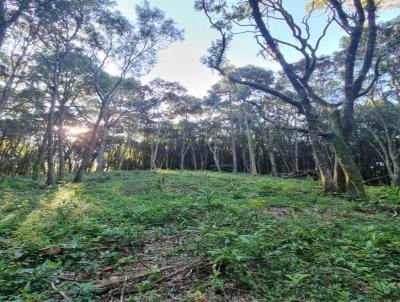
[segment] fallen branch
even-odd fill
[[[127,280],[128,279],[126,275],[124,279],[124,283],[122,287],[121,292],[120,302],[123,302],[124,300],[124,294],[127,281]]]
[[[152,281],[153,286],[160,284],[173,278],[178,275],[183,274],[187,271],[190,272],[185,274],[183,278],[187,278],[191,272],[196,268],[200,268],[211,267],[213,264],[213,262],[208,262],[202,266],[200,262],[195,262],[184,266],[159,279]],[[155,272],[149,272],[141,274],[135,276],[126,278],[126,284],[124,279],[124,294],[131,294],[136,293],[140,290],[133,286],[137,281],[154,273]],[[109,291],[107,297],[115,296],[117,292],[118,288],[114,288]],[[114,280],[106,285],[101,286],[109,286],[116,285],[121,283],[121,279],[117,279],[119,280]],[[172,268],[174,268],[177,266],[169,266],[161,269],[158,271],[166,271]],[[131,283],[130,289],[126,289],[126,285],[130,279]],[[174,281],[178,280],[177,277]]]
[[[141,279],[149,276],[154,274],[156,272],[152,271],[147,271],[140,274],[131,276],[125,276],[124,278],[120,278],[113,280],[107,280],[101,281],[98,283],[93,285],[97,288],[102,288],[120,284],[125,282],[125,277],[127,277],[127,281]],[[176,267],[177,266],[169,266],[158,269],[157,272],[163,272]]]
[[[50,285],[54,291],[58,292],[64,299],[71,301],[73,301],[69,296],[65,294],[62,290],[58,289],[54,283],[46,279],[42,279],[49,284],[50,284]]]

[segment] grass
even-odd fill
[[[0,185],[0,301],[200,301],[400,301],[400,226],[397,214],[400,210],[400,191],[388,187],[368,188],[371,199],[367,202],[352,201],[342,197],[322,196],[319,183],[308,180],[292,180],[208,172],[133,171],[88,175],[86,182],[80,185],[65,182],[51,189],[27,178],[2,178]]]

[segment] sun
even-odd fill
[[[88,127],[84,126],[68,126],[70,127],[66,127],[66,134],[70,136],[78,136],[85,133],[89,132],[90,129]]]

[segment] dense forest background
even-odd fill
[[[343,191],[350,188],[362,196],[362,183],[400,185],[400,18],[376,25],[376,12],[396,3],[367,1],[356,1],[351,5],[340,1],[312,2],[303,21],[296,23],[280,1],[250,2],[233,7],[213,1],[197,1],[195,7],[209,19],[211,28],[221,35],[203,59],[204,63],[222,75],[220,82],[216,83],[202,99],[192,96],[181,84],[156,79],[144,85],[139,79],[155,65],[158,51],[183,38],[183,32],[158,9],[145,2],[136,8],[136,18],[132,22],[125,18],[110,0],[30,0],[15,1],[2,1],[0,9],[1,32],[0,37],[0,174],[5,175],[30,175],[36,179],[46,174],[48,184],[54,184],[68,173],[76,173],[75,182],[82,181],[84,172],[141,169],[187,169],[295,176],[321,176],[326,191]],[[260,54],[278,62],[283,71],[274,71],[250,65],[236,68],[226,59],[225,53],[229,48],[229,42],[237,37],[236,30],[249,25],[260,46]],[[341,48],[330,55],[318,56],[318,49],[330,25],[343,29]],[[274,38],[265,26],[267,19],[279,16],[277,20],[289,28],[293,35],[286,38]],[[309,20],[314,13],[326,15],[326,26],[316,38],[310,38]],[[283,47],[293,48],[303,56],[301,61],[289,63],[284,57]]]

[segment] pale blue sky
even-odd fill
[[[212,40],[218,37],[215,31],[211,29],[205,15],[194,10],[193,6],[194,0],[149,0],[150,5],[162,9],[168,16],[176,21],[178,28],[185,30],[185,38],[183,42],[173,44],[167,49],[160,51],[157,65],[149,74],[142,78],[143,83],[158,77],[166,80],[179,82],[185,86],[192,95],[203,97],[214,82],[220,78],[200,62],[200,58],[204,55]],[[228,52],[228,57],[231,63],[237,66],[252,64],[268,68],[276,69],[278,65],[257,56],[258,47],[251,35],[242,35],[235,38]],[[343,34],[337,27],[333,27],[328,33],[321,48],[321,53],[329,54],[338,48],[340,38]],[[130,18],[134,17],[135,5],[142,3],[142,0],[117,0],[118,6],[123,13]],[[309,0],[286,0],[288,7],[293,15],[299,18],[303,16],[305,5]],[[281,26],[272,25],[273,34],[284,39],[290,34]],[[316,35],[323,26],[325,18],[321,16],[314,19],[312,24]],[[400,10],[393,10],[382,13],[381,20],[387,20],[399,15]],[[295,53],[287,51],[286,53],[292,61],[297,59]]]

